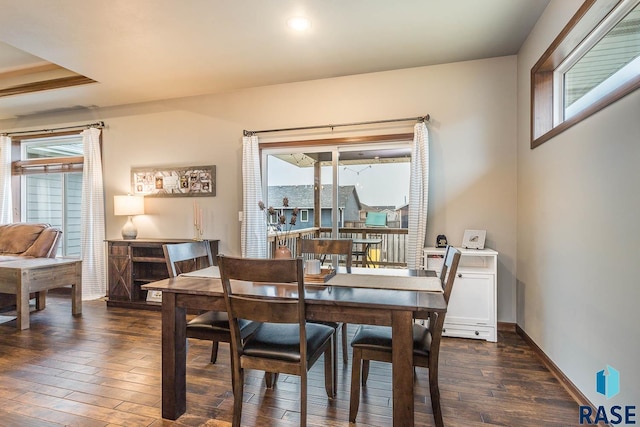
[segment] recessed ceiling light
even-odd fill
[[[291,28],[298,31],[302,31],[306,30],[311,27],[311,23],[310,20],[304,17],[293,17],[287,20],[287,25]]]

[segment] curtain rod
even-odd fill
[[[250,136],[259,133],[264,133],[288,131],[308,130],[322,128],[329,128],[349,126],[364,125],[384,123],[407,121],[430,122],[430,115],[426,114],[425,116],[412,117],[408,118],[392,119],[360,122],[337,124],[319,125],[303,127],[262,130],[253,131],[245,130],[243,132],[244,136]]]
[[[70,126],[45,129],[34,130],[24,131],[18,131],[14,132],[2,133],[0,135],[7,136],[19,135],[26,134],[34,133],[35,134],[52,132],[62,130],[81,129],[98,128],[102,129],[105,125],[103,121],[82,125]]]

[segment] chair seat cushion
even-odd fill
[[[219,332],[229,332],[230,330],[228,316],[226,312],[208,311],[199,315],[188,322],[186,327],[188,336],[190,331],[196,333]],[[242,338],[244,338],[255,330],[260,323],[242,319],[238,320],[240,326]]]
[[[229,321],[228,316],[226,312],[210,311],[201,314],[191,320],[187,324],[187,329],[214,329],[229,330]]]
[[[335,329],[337,329],[342,323],[326,321],[317,321],[313,320],[315,321],[308,321],[308,324],[312,323],[315,324],[319,324],[329,326]]]
[[[248,356],[265,358],[296,362],[300,362],[299,324],[262,323],[257,329],[254,334],[245,341],[243,349],[243,354]],[[306,327],[307,345],[307,358],[308,360],[324,346],[334,333],[335,329],[329,326],[313,323],[307,323]]]
[[[361,325],[357,330],[351,343],[351,347],[358,348],[392,352],[392,332],[390,327],[365,325]],[[413,324],[413,351],[414,355],[428,357],[431,344],[431,334],[427,328],[418,324]]]

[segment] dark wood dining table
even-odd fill
[[[434,272],[417,272],[404,269],[380,269],[352,268],[352,274],[343,274],[340,269],[335,277],[340,277],[341,286],[331,286],[331,279],[325,285],[307,284],[305,290],[307,320],[314,320],[391,326],[393,339],[392,358],[393,426],[414,426],[413,368],[412,357],[412,326],[414,318],[426,318],[430,312],[446,312],[447,306],[442,293],[410,290],[367,288],[366,279],[372,275],[388,277],[389,289],[403,277],[419,275],[433,283]],[[226,311],[221,279],[213,277],[201,277],[190,275],[166,279],[144,285],[143,290],[162,290],[162,418],[177,420],[186,410],[186,314],[189,309]],[[238,282],[235,288],[237,292],[254,295],[275,296],[297,296],[296,285],[284,285]],[[345,280],[353,285],[344,286]]]

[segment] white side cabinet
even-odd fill
[[[497,252],[491,249],[478,250],[458,248],[462,252],[445,320],[443,336],[483,339],[493,342],[497,341]],[[442,266],[445,249],[430,247],[426,247],[423,253],[423,265],[425,269],[435,270],[438,275]]]

